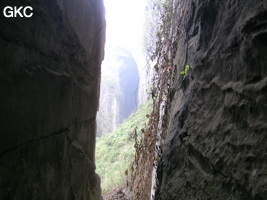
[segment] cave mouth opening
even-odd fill
[[[101,186],[103,195],[125,184],[125,172],[134,158],[135,151],[134,146],[133,130],[139,125],[146,121],[146,116],[152,106],[150,102],[145,103],[147,98],[145,88],[140,87],[140,83],[144,80],[143,71],[146,64],[145,51],[145,36],[144,32],[145,24],[145,0],[104,0],[104,4],[106,12],[106,34],[105,57],[101,67],[101,76],[100,103],[99,110],[97,114],[97,131],[96,154],[96,172],[101,176]]]

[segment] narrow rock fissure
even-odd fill
[[[70,200],[236,200],[265,200],[267,195],[267,155],[266,151],[267,137],[267,0],[227,0],[223,1],[207,0],[92,0],[57,0],[37,1],[1,0],[0,5],[0,137],[0,200],[12,199],[43,200],[51,199]]]

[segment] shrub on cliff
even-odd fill
[[[102,190],[103,194],[105,194],[110,191],[124,184],[125,182],[125,175],[124,173],[134,158],[135,151],[134,146],[133,131],[137,126],[137,131],[139,135],[142,133],[141,130],[145,125],[149,121],[146,115],[151,113],[152,106],[152,102],[148,100],[148,102],[142,105],[138,108],[137,112],[134,113],[126,120],[113,132],[103,137],[97,138],[96,149],[96,163],[97,167],[96,172],[100,175],[101,179]]]

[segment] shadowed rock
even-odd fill
[[[174,75],[172,86],[175,90],[169,113],[169,124],[162,156],[157,173],[159,180],[158,188],[156,195],[156,200],[194,200],[198,199],[223,200],[227,199],[238,200],[264,200],[267,196],[267,176],[266,172],[267,162],[266,156],[267,128],[266,124],[267,114],[267,59],[266,55],[267,51],[266,39],[267,33],[267,2],[262,0],[252,1],[234,1],[230,0],[224,1],[187,1],[175,0],[173,5],[177,5],[173,15],[173,23],[175,30],[179,30],[178,37],[173,39],[177,42],[177,50],[174,64],[177,68]],[[186,77],[179,75],[185,65],[190,65],[190,71]],[[180,18],[175,16],[180,14]]]
[[[0,132],[1,136],[0,145],[0,199],[36,199],[40,200],[55,199],[69,200],[74,199],[101,199],[99,178],[95,173],[94,155],[95,143],[95,120],[98,104],[100,73],[100,65],[103,58],[103,51],[105,28],[103,5],[103,1],[76,0],[57,1],[51,0],[43,1],[39,0],[19,1],[12,0],[8,1],[3,0],[0,4],[1,11],[6,5],[17,6],[33,6],[33,18],[4,18],[1,14],[0,31],[0,44],[1,48],[0,61]]]

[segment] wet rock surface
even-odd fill
[[[157,173],[159,183],[155,199],[160,200],[197,200],[223,200],[228,199],[237,200],[264,200],[267,196],[267,176],[266,172],[267,164],[267,134],[267,51],[267,2],[262,0],[252,1],[234,1],[230,0],[224,1],[198,1],[194,0],[186,1],[176,0],[173,22],[173,30],[178,34],[175,38],[177,51],[175,57],[172,87],[174,92],[170,109],[168,129],[166,135],[162,156]],[[186,65],[191,66],[187,76],[180,74]]]
[[[105,29],[102,1],[87,1],[83,0],[73,1],[51,1],[32,0],[26,1],[5,0],[0,3],[1,12],[5,6],[32,6],[34,10],[33,18],[5,18],[1,14],[0,33],[0,44],[1,48],[0,63],[0,132],[1,136],[0,145],[0,199],[36,199],[40,200],[55,199],[101,199],[100,188],[100,180],[95,171],[94,157],[95,141],[95,120],[98,104],[100,73],[100,65],[103,58],[104,35]]]

